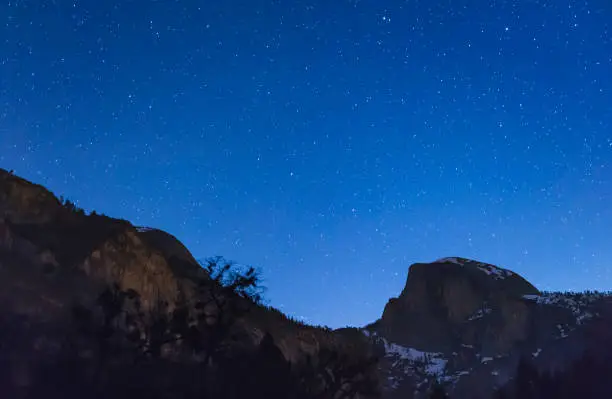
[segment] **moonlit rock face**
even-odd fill
[[[460,258],[452,257],[448,257],[446,258],[442,258],[435,261],[434,263],[452,263],[460,265],[462,265],[466,262],[461,261]]]
[[[411,395],[416,385],[415,397],[426,398],[427,382],[435,378],[458,397],[488,397],[496,385],[512,378],[516,369],[515,354],[538,360],[538,363],[555,362],[551,368],[570,360],[574,356],[568,341],[582,340],[580,330],[588,327],[598,313],[603,302],[612,300],[608,295],[595,293],[549,293],[540,291],[520,275],[504,268],[486,263],[459,257],[445,257],[430,263],[418,263],[411,265],[405,287],[397,298],[390,299],[380,320],[370,326],[369,339],[379,343],[384,359],[382,380],[388,382],[384,387],[393,399]],[[483,392],[475,392],[470,389],[488,386]]]
[[[447,257],[436,260],[433,263],[449,264],[447,263],[463,266],[469,265],[473,265],[481,271],[486,274],[496,279],[503,279],[515,274],[511,271],[489,264],[468,259],[464,258],[456,257]]]
[[[479,264],[481,265],[477,266],[479,270],[483,271],[485,274],[495,277],[493,278],[503,279],[514,274],[511,271],[500,268],[492,265],[484,264]]]

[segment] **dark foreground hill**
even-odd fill
[[[43,187],[26,181],[0,169],[0,355],[0,393],[7,398],[308,398],[375,396],[378,387],[376,362],[366,338],[356,328],[337,331],[309,326],[293,321],[278,311],[260,304],[257,295],[257,275],[250,270],[238,270],[219,259],[212,259],[202,266],[176,238],[160,230],[137,228],[126,221],[95,214],[87,215],[68,201],[61,201]]]
[[[612,307],[609,295],[598,293],[543,293],[513,271],[463,258],[445,258],[434,262],[411,265],[404,291],[387,303],[380,319],[364,328],[327,329],[300,324],[259,301],[257,274],[250,269],[237,269],[218,258],[199,264],[184,245],[167,232],[134,226],[127,221],[83,212],[70,202],[60,200],[42,186],[32,184],[0,168],[0,393],[8,398],[304,398],[412,398],[435,397],[480,398],[535,398],[612,397],[607,375],[612,371]]]

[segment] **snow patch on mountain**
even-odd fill
[[[468,321],[471,321],[479,319],[492,312],[492,309],[490,308],[481,308],[483,309],[478,309],[473,315],[468,318]]]
[[[514,273],[508,270],[489,264],[480,262],[472,261],[468,259],[455,257],[447,257],[436,260],[434,263],[450,263],[459,265],[464,266],[468,263],[473,263],[479,270],[492,277],[496,279],[504,279],[507,277],[514,275]]]
[[[542,293],[540,294],[523,295],[523,298],[530,301],[533,301],[539,305],[557,306],[569,309],[576,318],[576,325],[582,325],[585,321],[594,317],[593,312],[589,310],[590,305],[599,300],[608,296],[607,294],[599,293]]]
[[[442,258],[435,261],[434,263],[451,263],[463,266],[466,263],[465,260],[455,257],[445,257],[447,258]]]
[[[386,380],[385,389],[393,390],[399,387],[404,380],[411,377],[418,381],[417,390],[425,386],[427,382],[433,379],[448,382],[454,382],[467,373],[460,374],[456,373],[452,374],[447,370],[448,360],[442,353],[422,351],[417,349],[400,345],[389,341],[385,338],[380,336],[375,332],[371,332],[364,329],[363,334],[370,339],[377,345],[381,345],[384,350],[384,358],[390,363],[390,367],[386,371]]]
[[[417,349],[400,345],[396,343],[390,342],[385,338],[380,336],[375,332],[370,332],[366,330],[362,330],[363,334],[384,347],[384,358],[390,362],[390,366],[386,371],[386,380],[385,389],[390,390],[398,389],[406,378],[416,381],[416,389],[415,393],[425,389],[428,383],[434,379],[445,384],[455,385],[462,378],[472,373],[473,369],[455,370],[451,370],[449,366],[449,360],[442,353],[422,351]],[[483,358],[483,364],[493,360],[493,358]],[[458,355],[455,351],[454,356]]]
[[[439,376],[444,373],[448,361],[443,356],[441,353],[419,351],[413,348],[406,347],[393,343],[388,342],[385,338],[381,338],[384,345],[386,357],[389,357],[395,360],[394,365],[398,365],[400,361],[408,361],[401,363],[421,368],[424,373],[430,376]]]
[[[494,277],[496,279],[504,279],[513,275],[514,273],[508,270],[497,267],[493,265],[482,263],[477,263],[478,269],[490,276]]]

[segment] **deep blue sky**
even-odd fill
[[[143,225],[162,228],[182,239],[198,259],[217,254],[262,268],[270,302],[292,315],[332,326],[365,324],[380,316],[387,299],[400,293],[410,263],[457,255],[498,264],[519,272],[543,289],[612,289],[612,3],[608,0],[574,1],[518,1],[232,0],[198,1],[4,0],[0,6],[0,166],[42,184],[84,206]]]

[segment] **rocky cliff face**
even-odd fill
[[[74,323],[72,319],[75,306],[87,308],[93,307],[103,291],[110,286],[115,286],[123,292],[138,292],[143,312],[150,312],[161,303],[166,303],[171,311],[181,299],[189,303],[196,303],[198,281],[209,277],[187,249],[174,237],[160,230],[136,227],[125,221],[94,214],[87,215],[69,203],[63,203],[43,187],[29,182],[0,169],[0,320],[5,327],[0,335],[0,368],[11,383],[26,387],[32,384],[32,374],[41,360],[54,354]],[[244,346],[256,346],[267,333],[271,335],[284,358],[296,364],[304,361],[308,356],[315,357],[323,348],[350,356],[368,355],[369,348],[362,334],[344,331],[335,332],[325,329],[301,325],[290,320],[280,312],[260,306],[255,306],[237,324],[243,333]]]
[[[459,258],[447,258],[428,264],[416,264],[410,267],[407,283],[399,297],[389,301],[378,324],[379,331],[390,339],[402,345],[418,347],[428,351],[438,350],[446,353],[461,344],[473,345],[478,343],[483,351],[493,353],[506,351],[518,340],[524,338],[526,319],[526,306],[521,296],[531,294],[539,294],[538,290],[520,276],[512,272],[495,266]],[[487,317],[494,309],[499,310],[497,317]]]
[[[590,343],[585,338],[592,321],[596,320],[608,303],[609,297],[602,294],[574,294],[542,293],[518,274],[503,268],[463,258],[446,258],[427,264],[411,265],[405,287],[399,297],[389,300],[380,319],[364,329],[383,357],[380,373],[386,382],[385,396],[391,398],[421,397],[433,380],[438,380],[458,397],[490,397],[492,389],[505,383],[512,377],[520,356],[530,358],[545,369],[561,368],[585,350]]]
[[[527,358],[543,369],[562,368],[586,350],[609,344],[609,333],[612,322],[612,302],[609,296],[595,293],[567,294],[541,292],[519,275],[507,269],[463,258],[446,258],[430,263],[419,263],[410,267],[406,284],[399,296],[389,300],[379,320],[364,328],[332,331],[294,323],[276,310],[255,305],[238,323],[244,345],[254,347],[270,335],[282,358],[294,365],[332,361],[338,363],[340,372],[352,372],[343,362],[377,353],[381,361],[366,370],[382,382],[384,399],[423,397],[433,381],[439,381],[456,397],[490,397],[491,391],[513,377],[519,357]],[[63,203],[43,187],[31,183],[0,169],[0,325],[0,388],[12,384],[25,389],[33,384],[33,373],[41,360],[57,353],[65,337],[71,334],[74,305],[93,307],[106,286],[115,285],[123,291],[138,292],[143,310],[151,311],[162,301],[171,309],[185,299],[190,304],[198,300],[198,282],[209,277],[185,246],[170,234],[156,229],[135,227],[128,222],[94,214],[86,215],[69,203]],[[341,380],[335,375],[328,383],[334,384]],[[326,352],[327,360],[316,358]]]

